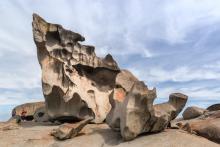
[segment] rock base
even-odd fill
[[[0,131],[0,146],[3,147],[36,147],[70,147],[74,146],[87,147],[112,147],[110,146],[119,147],[141,147],[145,146],[156,147],[160,146],[161,147],[167,147],[176,146],[180,147],[184,146],[191,147],[200,147],[204,146],[215,147],[219,147],[219,145],[202,137],[199,137],[195,135],[190,135],[190,134],[180,130],[168,129],[162,132],[148,135],[142,135],[136,138],[135,140],[127,142],[123,142],[123,141],[119,133],[112,130],[105,124],[89,124],[84,127],[76,137],[67,141],[59,141],[49,134],[50,131],[58,127],[47,123],[23,122],[20,123],[21,128],[14,130]]]

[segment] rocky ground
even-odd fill
[[[68,140],[63,141],[59,141],[49,134],[53,129],[58,128],[58,126],[47,123],[23,122],[16,127],[15,125],[13,128],[7,128],[4,123],[0,123],[0,128],[5,127],[5,129],[0,129],[0,147],[103,147],[112,146],[141,147],[145,146],[156,147],[160,146],[161,147],[218,147],[219,145],[202,137],[196,136],[197,135],[192,135],[184,131],[176,129],[167,129],[161,133],[151,134],[145,134],[138,137],[135,140],[127,142],[123,142],[123,141],[119,133],[113,131],[105,124],[90,124],[86,126],[76,137]]]

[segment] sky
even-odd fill
[[[31,21],[32,22],[32,13],[37,13],[49,22],[53,23],[60,24],[65,28],[81,34],[87,39],[83,44],[94,45],[96,48],[96,54],[102,57],[108,53],[112,55],[122,69],[128,69],[136,76],[143,81],[151,88],[157,87],[157,96],[156,103],[167,101],[170,93],[175,92],[181,92],[189,96],[187,106],[193,105],[205,108],[210,105],[216,103],[220,103],[220,0],[117,0],[13,0],[1,0],[0,3],[0,76],[0,121],[6,120],[10,117],[12,108],[17,105],[28,102],[32,102],[44,100],[41,87],[41,70],[37,60],[36,47],[33,41]]]

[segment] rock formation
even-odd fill
[[[41,110],[45,108],[45,103],[43,102],[35,102],[31,103],[27,103],[20,105],[16,106],[12,111],[12,117],[16,118],[17,119],[16,117],[21,117],[22,120],[27,120],[32,121],[30,120],[41,121],[43,117],[45,121],[49,118],[46,117],[45,110],[44,112],[40,111],[42,112],[38,111]]]
[[[95,53],[95,47],[78,43],[85,40],[85,38],[79,34],[65,29],[60,25],[49,23],[36,14],[33,14],[33,24],[32,22],[34,40],[37,47],[38,58],[42,71],[42,82],[43,92],[45,99],[46,110],[50,120],[56,120],[71,121],[75,120],[80,121],[92,117],[94,123],[102,123],[106,118],[106,121],[112,129],[119,130],[124,140],[129,140],[133,139],[138,135],[145,132],[156,132],[164,130],[168,125],[170,121],[176,117],[183,108],[187,100],[187,96],[179,93],[170,94],[169,102],[153,106],[153,102],[156,97],[156,89],[150,90],[148,88],[145,84],[137,79],[133,74],[126,70],[121,70],[111,55],[109,54],[102,58],[97,57]]]
[[[215,111],[220,110],[220,103],[218,104],[214,104],[208,107],[207,110],[210,111]]]
[[[217,111],[205,111],[200,115],[197,116],[190,119],[187,116],[187,119],[181,118],[183,119],[176,120],[173,122],[171,122],[171,127],[177,128],[175,127],[177,127],[184,130],[190,132],[188,133],[193,133],[199,135],[216,142],[219,143],[220,143],[220,110],[215,110]],[[201,107],[200,109],[202,109]],[[198,114],[197,112],[196,114]]]
[[[132,88],[124,98],[119,98],[117,93],[119,90],[114,94],[112,96],[111,100],[112,108],[106,120],[110,127],[116,130],[120,130],[122,137],[126,140],[130,140],[134,138],[138,135],[142,133],[151,132],[158,132],[164,130],[168,126],[169,122],[175,118],[184,107],[187,100],[187,96],[179,93],[174,93],[170,95],[169,103],[158,104],[153,106],[153,102],[156,97],[156,89],[150,90],[145,86],[143,82],[135,82]]]
[[[48,23],[36,14],[33,14],[33,30],[34,40],[37,47],[38,59],[42,69],[42,80],[43,92],[45,99],[48,114],[51,119],[77,119],[82,120],[89,116],[95,118],[93,122],[99,123],[103,122],[111,108],[109,101],[109,96],[115,86],[115,79],[120,70],[117,64],[114,60],[111,55],[108,55],[104,58],[97,57],[94,51],[96,49],[92,46],[82,45],[77,41],[83,41],[86,39],[81,35],[65,29],[60,25]]]
[[[190,119],[195,118],[205,113],[207,110],[205,110],[205,109],[194,106],[193,106],[186,108],[186,109],[183,113],[182,115],[184,119]]]
[[[49,121],[49,117],[46,111],[46,109],[44,105],[43,107],[41,107],[37,109],[36,110],[33,116],[34,121],[39,122],[48,122]]]
[[[51,135],[55,137],[60,140],[64,140],[69,139],[78,135],[78,134],[82,129],[83,127],[93,120],[93,118],[88,118],[86,119],[74,124],[65,123],[62,125],[58,127],[60,128],[54,129],[51,133]]]

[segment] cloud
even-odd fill
[[[220,61],[215,61],[217,62],[213,62],[212,64],[206,64],[202,67],[213,70],[220,69]]]
[[[0,79],[1,83],[0,84],[0,88],[10,88],[14,89],[27,88],[36,88],[41,87],[40,80],[41,79],[37,76],[38,77],[34,77],[34,75],[30,75],[26,74],[22,75],[23,74],[10,73],[6,74],[4,73],[0,73]]]
[[[41,88],[32,88],[28,87],[30,88],[18,88],[15,89],[11,88],[0,88],[0,105],[16,105],[29,102],[43,101],[43,96],[41,90]]]
[[[219,87],[210,89],[207,87],[199,86],[201,87],[184,87],[180,88],[170,87],[158,88],[161,90],[157,90],[158,94],[158,97],[163,98],[168,98],[168,97],[170,93],[181,92],[187,95],[191,98],[203,101],[208,100],[214,100],[218,101],[220,96],[220,89]]]
[[[150,70],[144,71],[138,76],[141,77],[145,77],[143,78],[147,80],[145,81],[160,82],[168,81],[181,82],[185,82],[193,80],[195,81],[198,80],[209,80],[213,79],[218,80],[220,79],[220,73],[209,70],[201,69],[194,69],[184,66],[186,67],[179,67],[173,70],[168,70],[157,68],[151,68]]]
[[[187,34],[195,28],[218,22],[219,22],[220,13],[219,12],[219,6],[220,2],[215,0],[210,3],[210,1],[204,0],[200,1],[196,0],[186,0],[184,1],[172,1],[172,5],[171,3],[167,3],[165,10],[167,14],[167,22],[166,20],[167,28],[167,33],[166,37],[171,43],[175,43],[187,41]]]

